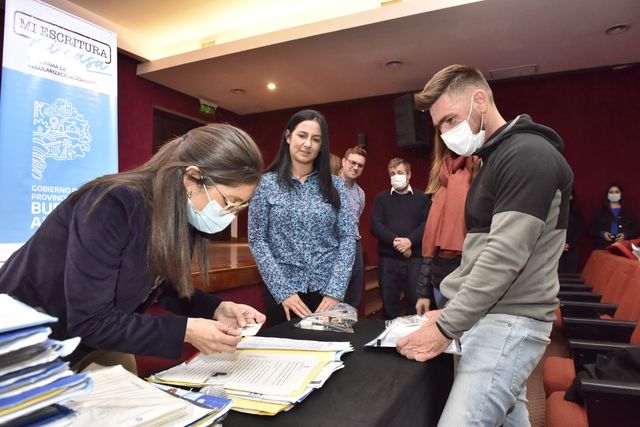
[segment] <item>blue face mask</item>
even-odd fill
[[[210,234],[213,234],[221,231],[228,227],[235,217],[233,213],[222,214],[223,209],[216,201],[209,198],[207,191],[205,187],[205,193],[209,201],[203,210],[199,212],[194,208],[190,199],[187,200],[187,210],[188,222],[194,227],[200,231]]]

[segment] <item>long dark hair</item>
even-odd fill
[[[326,120],[320,112],[313,110],[307,109],[296,112],[289,120],[282,134],[280,144],[279,150],[274,160],[267,169],[267,173],[272,171],[277,173],[277,179],[280,185],[291,189],[293,185],[291,166],[291,157],[287,140],[287,136],[292,134],[300,122],[314,120],[319,123],[321,130],[321,143],[320,152],[313,162],[313,167],[318,173],[320,185],[320,191],[326,201],[332,205],[336,210],[340,210],[340,199],[337,191],[333,184],[330,168],[330,153],[328,127]]]
[[[620,200],[616,203],[620,203],[621,211],[624,211],[623,200],[622,195],[624,194],[623,190],[621,186],[614,182],[607,186],[604,192],[604,199],[602,207],[603,210],[609,219],[613,220],[614,218],[613,214],[611,210],[610,202],[608,199],[608,192],[612,187],[616,187],[620,190],[621,196]]]
[[[194,288],[191,276],[191,246],[186,208],[187,196],[183,180],[187,167],[193,165],[199,168],[203,176],[210,177],[215,183],[232,187],[247,184],[255,184],[260,180],[263,164],[260,150],[248,134],[233,126],[225,124],[212,124],[190,130],[184,135],[168,142],[147,162],[132,170],[100,177],[84,185],[68,198],[72,205],[85,193],[98,187],[99,193],[89,211],[89,216],[103,197],[115,188],[122,187],[132,188],[141,194],[151,213],[151,227],[147,255],[148,268],[152,276],[169,281],[182,297],[191,296]],[[207,268],[207,234],[196,232],[196,244],[198,248],[201,278],[204,284],[208,281]],[[189,178],[201,184],[200,180],[195,179],[187,174]]]

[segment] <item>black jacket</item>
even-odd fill
[[[613,219],[611,210],[604,207],[600,207],[595,212],[591,220],[589,233],[594,239],[594,244],[596,249],[602,249],[613,242],[606,241],[602,236],[602,233],[606,231],[610,232],[610,224]],[[637,224],[633,213],[623,205],[617,218],[618,226],[618,233],[624,233],[624,240],[633,239],[638,235]]]

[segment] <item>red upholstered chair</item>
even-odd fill
[[[601,266],[594,274],[591,283],[592,286],[571,284],[561,284],[558,296],[559,300],[574,301],[599,302],[610,281],[609,280],[614,271],[618,268],[625,258],[619,257],[605,251],[601,258]]]
[[[603,427],[607,426],[624,427],[638,427],[640,409],[640,383],[619,382],[590,379],[580,381],[585,400],[584,406],[564,399],[565,391],[573,382],[573,377],[566,379],[567,383],[559,387],[548,395],[545,409],[546,427]],[[574,357],[583,358],[579,363],[586,363],[595,361],[595,354],[615,350],[616,344],[607,348],[608,344],[602,344],[600,349],[597,344],[590,348],[588,343],[572,342],[572,347],[576,352]],[[640,345],[640,326],[637,326],[631,340],[632,344]],[[566,368],[574,370],[573,363],[569,359],[565,359],[570,361]],[[544,367],[546,375],[547,369],[546,362]],[[545,391],[548,385],[545,381]]]
[[[588,423],[586,411],[582,405],[564,400],[564,391],[556,391],[549,396],[546,401],[545,414],[546,427],[588,427]]]
[[[562,285],[567,284],[588,284],[592,283],[594,276],[602,265],[602,257],[606,254],[607,250],[593,250],[591,253],[585,264],[581,273],[570,274],[566,273],[559,273],[559,280]]]
[[[553,325],[558,329],[563,329],[563,316],[576,317],[596,317],[602,314],[613,314],[618,307],[610,304],[616,304],[620,302],[634,271],[640,269],[640,262],[635,262],[625,258],[609,256],[606,267],[602,270],[608,274],[607,283],[601,287],[603,291],[598,301],[591,300],[583,298],[571,299],[561,299],[561,303],[556,312],[556,319]],[[582,307],[587,307],[587,309],[581,311]],[[562,292],[558,295],[562,298]],[[596,295],[593,292],[588,295]],[[623,320],[633,320],[631,319],[620,319]],[[601,310],[596,313],[596,309]],[[571,294],[579,294],[575,292]]]
[[[598,317],[612,319],[612,316],[618,308],[617,304],[621,302],[635,271],[640,272],[640,262],[634,261],[624,258],[618,257],[617,261],[612,262],[613,270],[603,291],[602,296],[599,302],[583,301],[572,301],[562,300],[559,307],[560,315],[556,311],[556,319],[554,323],[556,328],[562,329],[563,323],[562,321],[563,317],[589,317],[594,318]],[[614,318],[620,320],[635,320],[635,317],[621,317],[624,311]],[[635,280],[640,280],[640,275],[638,275]]]
[[[640,243],[640,239],[634,239],[632,240],[625,240],[617,242],[607,246],[606,250],[613,254],[625,257],[630,259],[634,261],[638,261],[638,258],[633,254],[631,245],[634,244],[639,247]]]
[[[589,319],[569,318],[570,329],[574,327],[579,331],[581,326],[587,331],[573,334],[577,340],[570,341],[572,352],[572,358],[552,357],[545,359],[543,367],[543,378],[544,388],[547,396],[556,391],[564,391],[570,386],[575,376],[576,368],[585,363],[585,359],[594,358],[592,347],[598,350],[607,349],[607,345],[617,346],[608,342],[613,341],[636,345],[640,345],[640,305],[640,268],[636,268],[633,272],[619,305],[613,316],[613,320],[605,319]],[[630,328],[634,328],[629,339],[624,339]],[[594,343],[593,339],[600,339],[600,343]]]

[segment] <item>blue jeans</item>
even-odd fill
[[[526,403],[526,381],[542,357],[548,344],[552,326],[552,322],[543,322],[525,317],[501,314],[489,314],[484,317],[461,337],[462,354],[459,361],[454,383],[438,425],[443,426],[511,426],[518,427],[530,425]]]

